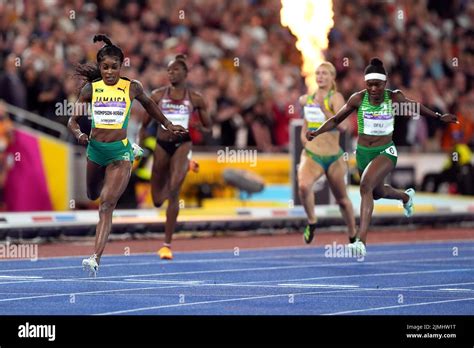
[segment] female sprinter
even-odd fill
[[[92,103],[92,130],[90,136],[82,132],[77,121],[80,116],[77,111],[69,120],[68,126],[78,141],[83,145],[88,144],[87,151],[87,192],[89,199],[94,200],[100,197],[99,216],[99,222],[96,228],[96,235],[94,253],[90,258],[82,260],[83,267],[95,276],[112,226],[112,214],[118,200],[127,186],[130,176],[132,163],[134,159],[134,151],[127,137],[127,127],[132,100],[137,99],[147,111],[151,115],[168,129],[171,134],[188,134],[182,126],[172,124],[161,112],[158,107],[144,92],[141,82],[121,77],[120,73],[124,57],[123,53],[120,48],[112,44],[109,38],[104,35],[96,35],[93,42],[102,41],[106,44],[97,52],[97,65],[81,65],[77,67],[77,74],[87,81],[81,91],[77,103]]]
[[[344,177],[346,173],[347,165],[342,156],[343,152],[339,145],[339,131],[336,129],[308,142],[305,135],[307,131],[315,131],[328,119],[332,117],[344,104],[344,98],[336,89],[335,79],[336,75],[335,67],[329,62],[324,62],[316,69],[316,77],[318,89],[313,96],[305,95],[300,97],[299,101],[303,108],[305,121],[302,130],[301,139],[304,146],[298,170],[298,181],[299,195],[308,217],[308,224],[304,231],[304,241],[308,244],[312,241],[316,224],[316,218],[314,210],[314,194],[312,188],[314,184],[322,175],[326,175],[330,187],[340,208],[343,217],[348,227],[349,239],[351,243],[355,242],[356,231],[354,214],[352,204],[347,195]]]
[[[404,192],[384,184],[384,179],[395,167],[397,160],[397,151],[392,139],[394,124],[395,110],[415,110],[405,106],[416,105],[420,115],[427,117],[435,117],[446,123],[453,123],[457,122],[456,116],[449,114],[441,115],[430,110],[424,106],[406,98],[400,90],[391,91],[385,88],[387,81],[387,76],[381,60],[373,57],[365,71],[365,79],[367,88],[352,95],[344,106],[331,118],[324,123],[317,131],[307,131],[307,139],[309,140],[333,129],[353,112],[357,110],[359,137],[356,152],[356,157],[358,169],[361,174],[360,191],[361,196],[360,223],[359,233],[356,242],[349,244],[352,251],[358,255],[365,256],[366,248],[367,233],[373,210],[373,200],[382,198],[399,200],[403,202],[406,217],[413,215],[413,199],[415,192],[411,187]],[[413,114],[404,116],[418,116],[418,112]]]
[[[172,235],[174,231],[179,211],[179,193],[189,168],[189,164],[191,152],[191,139],[188,132],[183,136],[171,132],[163,127],[157,127],[157,144],[155,148],[151,180],[153,202],[156,207],[160,207],[168,199],[165,228],[165,241],[162,247],[157,251],[160,258],[169,260],[173,258],[171,247]],[[178,55],[168,65],[168,77],[171,85],[154,90],[151,94],[151,99],[158,104],[164,115],[174,123],[188,129],[191,116],[195,109],[198,113],[204,131],[210,131],[211,123],[203,97],[199,93],[189,90],[186,85],[186,79],[188,71],[184,55]],[[150,121],[149,116],[143,121],[142,132],[146,129]]]

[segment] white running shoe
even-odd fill
[[[96,260],[98,255],[94,254],[92,256],[86,259],[83,259],[82,264],[84,270],[89,272],[89,276],[91,276],[96,277],[98,272],[99,266]]]
[[[136,159],[142,157],[144,153],[144,151],[138,144],[134,143],[132,144],[133,154]]]
[[[348,247],[351,252],[353,257],[364,257],[366,254],[366,248],[363,242],[359,239],[358,239],[353,243],[348,244]]]
[[[409,197],[409,199],[407,203],[403,204],[404,212],[405,216],[407,217],[411,217],[413,214],[414,209],[414,204],[413,199],[415,195],[415,190],[412,188],[410,188],[405,191],[405,192]]]

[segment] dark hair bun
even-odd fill
[[[370,60],[370,65],[374,66],[378,66],[383,67],[383,63],[379,58],[375,57]]]
[[[99,34],[94,36],[93,40],[94,44],[96,42],[103,42],[107,45],[113,46],[111,45],[113,45],[111,41],[106,35],[102,34]]]
[[[175,60],[179,60],[186,61],[187,57],[187,56],[183,54],[179,54],[175,56]]]

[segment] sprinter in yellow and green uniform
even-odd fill
[[[131,104],[129,93],[131,80],[123,77],[120,77],[117,83],[111,86],[107,85],[102,78],[92,82],[92,129],[127,129],[130,114]],[[101,142],[94,139],[90,139],[87,149],[87,158],[93,162],[102,166],[106,166],[114,161],[127,160],[133,162],[134,156],[131,145],[127,138],[112,142]]]
[[[96,35],[93,42],[102,41],[106,44],[97,52],[97,65],[86,64],[77,66],[77,75],[81,76],[85,81],[77,103],[92,103],[92,132],[88,135],[82,132],[77,121],[83,115],[73,114],[67,125],[80,144],[87,145],[87,192],[89,199],[94,200],[100,198],[99,215],[99,222],[96,228],[96,238],[94,252],[92,256],[83,260],[82,264],[85,269],[95,276],[98,271],[100,261],[112,227],[112,215],[118,200],[127,186],[130,176],[134,154],[134,147],[127,138],[127,128],[132,101],[137,98],[149,114],[167,129],[178,137],[188,135],[187,131],[181,126],[173,125],[162,113],[157,106],[144,92],[141,82],[121,77],[120,73],[124,57],[122,50],[117,46],[113,45],[109,38],[104,35]]]
[[[396,165],[398,155],[396,147],[392,140],[395,116],[422,116],[439,118],[442,122],[453,123],[457,122],[456,116],[449,114],[440,115],[419,104],[419,114],[413,113],[407,115],[395,114],[394,110],[416,110],[417,108],[403,107],[415,102],[405,97],[399,89],[393,91],[386,89],[387,75],[381,59],[373,58],[365,70],[366,89],[353,94],[348,101],[333,117],[328,120],[316,131],[307,130],[306,139],[311,140],[335,128],[351,114],[356,110],[359,137],[356,151],[357,165],[361,174],[360,191],[361,196],[360,225],[356,241],[348,246],[357,255],[365,256],[367,235],[373,210],[374,200],[382,198],[402,200],[406,216],[410,217],[413,213],[413,199],[415,192],[411,187],[404,192],[395,189],[389,185],[384,185],[384,180]]]
[[[342,156],[343,152],[339,145],[339,131],[335,129],[309,142],[305,136],[307,131],[314,131],[318,129],[344,105],[344,98],[336,89],[335,79],[336,75],[335,67],[329,62],[322,62],[316,70],[316,80],[318,87],[317,91],[312,95],[304,95],[300,97],[299,102],[303,109],[304,119],[301,135],[302,144],[304,145],[298,169],[298,189],[300,198],[307,215],[308,222],[303,234],[304,242],[308,244],[313,240],[316,227],[315,207],[313,185],[319,178],[325,175],[338,204],[342,215],[348,228],[349,241],[354,243],[356,234],[355,219],[352,204],[347,196],[345,178],[347,167],[347,163]]]

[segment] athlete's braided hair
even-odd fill
[[[94,35],[93,42],[104,42],[105,44],[97,53],[97,63],[95,64],[87,63],[76,66],[76,75],[81,77],[84,81],[84,84],[91,82],[101,77],[99,66],[100,63],[104,60],[105,56],[110,56],[117,57],[122,65],[124,59],[124,55],[122,51],[118,46],[114,45],[111,41],[107,36],[102,34]]]
[[[385,67],[384,69],[383,63],[379,58],[375,57],[371,59],[369,64],[366,68],[364,74],[365,75],[372,73],[377,73],[385,75],[387,75],[386,72]]]

